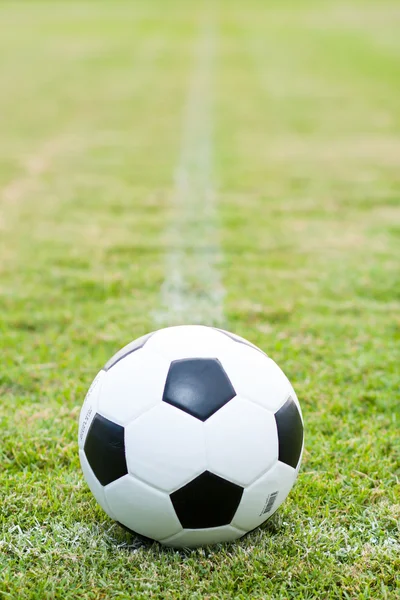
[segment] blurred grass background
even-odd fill
[[[400,7],[396,1],[327,1],[169,2],[47,2],[36,0],[0,3],[0,324],[1,511],[0,598],[396,598],[399,594],[399,348],[400,36]],[[99,367],[123,344],[153,328],[165,274],[165,229],[172,212],[173,176],[179,157],[185,106],[199,27],[205,16],[214,23],[217,39],[213,91],[213,168],[216,186],[226,327],[258,344],[280,364],[294,384],[303,407],[306,429],[306,450],[299,480],[283,507],[264,528],[231,545],[183,553],[141,546],[108,520],[95,503],[81,477],[76,444],[77,419],[84,394]]]

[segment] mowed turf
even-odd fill
[[[132,2],[2,2],[0,8],[0,450],[0,597],[17,599],[134,598],[283,598],[398,598],[400,594],[399,376],[400,240],[400,9],[396,0],[370,1],[196,2]],[[193,307],[192,322],[204,320],[203,286],[211,294],[218,285],[223,314],[214,321],[260,345],[288,374],[302,403],[307,444],[298,482],[277,514],[264,526],[234,544],[180,552],[154,545],[142,545],[109,520],[96,504],[81,475],[77,447],[77,420],[84,395],[98,369],[122,345],[157,326],[180,319],[173,307],[166,310],[165,284],[172,280],[171,263],[190,283],[187,293]],[[183,167],[194,183],[177,202],[176,172]],[[203,215],[201,193],[213,187],[213,211]],[[212,34],[212,56],[202,42],[205,29]],[[208,80],[198,65],[198,54],[207,56]],[[201,136],[195,125],[200,116],[208,128]],[[219,256],[210,272],[210,254]],[[202,226],[196,236],[196,216]]]

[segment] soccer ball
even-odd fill
[[[303,422],[299,402],[289,381],[278,366],[258,348],[242,338],[222,330],[201,326],[180,326],[160,330],[137,339],[115,354],[95,378],[88,392],[80,415],[79,432],[79,454],[84,476],[96,499],[108,515],[127,529],[170,546],[189,547],[234,540],[258,526],[271,516],[286,498],[297,477],[303,448]]]

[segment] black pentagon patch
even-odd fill
[[[243,488],[208,471],[206,471],[186,485],[170,495],[176,514],[183,528],[196,529],[211,528],[230,524],[235,514],[241,500],[243,492]]]
[[[301,452],[303,441],[303,425],[299,411],[296,404],[290,396],[283,406],[279,409],[275,415],[278,433],[279,447],[279,461],[280,461],[296,469]]]
[[[124,428],[120,426],[100,415],[96,414],[92,422],[85,441],[84,450],[89,463],[95,475],[101,484],[104,486],[127,474],[127,467],[125,455],[124,436]]]
[[[213,328],[224,335],[225,335],[234,341],[234,342],[242,344],[250,347],[259,352],[265,356],[267,356],[268,355],[255,345],[248,341],[244,339],[239,338],[236,335],[219,328]]]
[[[110,369],[121,360],[131,353],[136,351],[143,347],[148,340],[153,334],[154,332],[145,335],[134,340],[125,346],[116,353],[110,359],[103,368],[104,371],[108,371]]]
[[[191,359],[176,360],[171,363],[164,390],[163,401],[168,403],[202,421],[207,419],[228,402],[235,397],[236,393],[230,381],[219,360],[215,358],[209,359],[201,358]]]

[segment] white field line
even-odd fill
[[[186,102],[183,123],[183,133],[180,157],[175,174],[175,183],[171,206],[171,213],[165,236],[166,247],[165,270],[165,280],[161,289],[161,299],[162,309],[153,315],[155,323],[160,327],[169,325],[193,323],[197,324],[220,325],[224,323],[223,308],[224,291],[218,267],[221,257],[221,249],[218,237],[218,224],[215,189],[213,185],[212,162],[212,139],[213,71],[216,47],[216,31],[210,24],[203,24],[195,48],[194,64]]]

